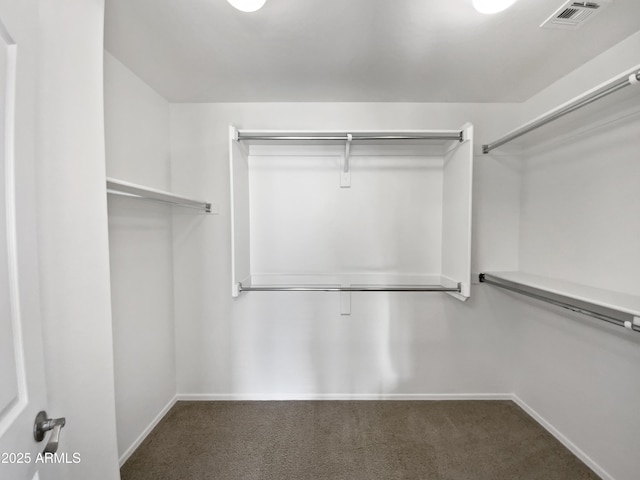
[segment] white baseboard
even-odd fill
[[[568,438],[557,429],[541,415],[515,394],[511,394],[511,399],[521,408],[559,441],[577,457],[604,480],[615,480],[614,478]]]
[[[369,394],[342,394],[338,393],[334,394],[323,394],[313,393],[303,394],[299,393],[283,394],[279,393],[267,394],[262,393],[252,394],[244,394],[231,393],[227,394],[177,394],[177,401],[287,401],[298,400],[302,401],[317,400],[430,400],[512,400],[512,395],[507,393],[494,393],[468,394],[462,393],[440,394],[397,394],[391,393]]]
[[[162,409],[151,422],[136,439],[119,458],[119,465],[121,468],[129,458],[142,443],[155,427],[175,404],[177,400],[177,396],[174,396]]]

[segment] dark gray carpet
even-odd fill
[[[284,402],[178,402],[121,469],[122,480],[306,480],[391,480],[395,479],[500,480],[548,480],[599,479],[595,474],[515,404],[509,401],[288,401]]]

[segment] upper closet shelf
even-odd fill
[[[212,204],[208,202],[175,195],[167,192],[111,178],[107,178],[106,185],[108,193],[155,201],[172,205],[177,206],[201,210],[207,213],[212,213]]]
[[[339,153],[343,160],[342,167],[341,186],[348,188],[351,184],[350,169],[352,156],[409,155],[430,157],[443,155],[460,144],[470,140],[470,133],[464,129],[448,130],[289,130],[243,130],[232,127],[232,140],[247,146],[249,154],[281,153],[287,148],[322,148],[324,153],[329,153],[323,148],[338,148],[334,153]]]
[[[602,320],[621,326],[640,333],[640,296],[596,288],[570,282],[519,272],[493,272],[480,274],[480,281],[543,301]]]
[[[599,110],[590,113],[596,120],[606,116],[603,112],[607,102],[597,102],[607,96],[611,99],[609,103],[619,110],[627,107],[631,98],[640,99],[640,66],[639,66],[618,76],[613,79],[598,86],[553,109],[531,121],[515,129],[492,142],[483,145],[482,150],[484,154],[534,131],[569,114],[589,105],[597,103]],[[563,127],[562,125],[554,124],[554,128],[550,134],[556,136],[560,135]],[[618,95],[609,96],[631,85],[635,88],[628,89],[625,98]]]

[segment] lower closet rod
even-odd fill
[[[479,276],[479,282],[489,284],[501,288],[548,303],[610,323],[636,332],[640,332],[640,327],[633,322],[633,315],[611,310],[611,314],[591,310],[586,303],[576,301],[572,303],[571,299],[565,296],[530,287],[531,290],[519,287],[517,284],[511,282],[507,283],[503,283],[500,279],[496,279],[488,274],[481,273]]]
[[[241,292],[244,291],[303,291],[308,292],[312,291],[331,292],[456,292],[461,293],[461,282],[455,287],[446,287],[438,285],[418,285],[396,286],[357,286],[353,287],[331,286],[243,286],[240,282],[238,290]]]

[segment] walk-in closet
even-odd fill
[[[639,477],[640,305],[640,3],[634,0],[401,0],[390,2],[322,0],[0,0],[0,199],[0,309],[0,480],[196,480],[585,479],[634,480]]]

